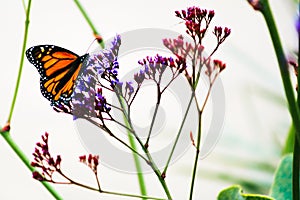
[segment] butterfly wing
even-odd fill
[[[76,54],[66,49],[57,46],[49,45],[41,45],[39,46],[35,46],[30,48],[26,51],[26,55],[28,59],[37,69],[41,77],[40,80],[40,88],[43,96],[53,103],[63,101],[70,101],[73,92],[76,79],[80,71],[82,64],[84,60],[88,55],[79,56]]]

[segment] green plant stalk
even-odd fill
[[[145,183],[144,178],[142,172],[140,161],[138,157],[139,156],[134,153],[133,152],[133,156],[135,164],[137,170],[137,174],[140,188],[140,191],[143,196],[147,195],[147,192]],[[75,3],[86,20],[93,32],[93,33],[95,36],[100,35],[98,31],[96,29],[91,20],[87,14],[78,0],[74,0]],[[134,139],[134,138],[128,131],[128,134],[130,145],[134,150],[137,150],[136,145]],[[102,49],[106,48],[105,47],[103,40],[100,43]],[[127,124],[125,125],[129,125],[127,120],[125,119],[124,122]],[[123,105],[123,103],[119,98],[120,103]]]
[[[282,156],[285,155],[290,154],[288,153],[293,153],[294,149],[295,135],[295,129],[292,123],[291,125],[287,135],[285,143],[282,149]]]
[[[261,0],[262,7],[261,11],[267,24],[274,48],[279,66],[281,77],[283,84],[287,100],[289,106],[289,110],[296,132],[296,137],[299,144],[300,141],[300,114],[299,109],[296,103],[294,92],[294,88],[292,85],[289,72],[289,68],[281,43],[275,22],[269,4],[268,0]]]
[[[195,179],[196,175],[197,167],[199,157],[200,149],[201,135],[201,131],[202,125],[201,127],[202,119],[202,111],[200,111],[197,105],[198,111],[198,131],[196,145],[196,154],[194,162],[193,170],[192,175],[192,179],[191,183],[190,192],[189,200],[192,200],[193,198],[193,194]]]
[[[141,165],[140,160],[137,154],[133,152],[132,152],[135,164],[135,168],[136,166],[138,180],[141,194],[144,196],[148,195],[147,194],[146,186],[143,174]],[[129,141],[131,148],[137,151],[137,149],[134,136],[127,130],[127,134],[129,139]],[[125,124],[127,127],[131,127],[130,126],[125,116],[124,117],[123,115]]]
[[[158,178],[168,198],[168,200],[172,200],[172,198],[167,185],[160,171],[156,165],[149,151],[144,146],[142,147],[147,156],[147,157],[149,160],[149,164],[154,172]]]
[[[176,147],[178,141],[181,134],[182,130],[183,127],[188,113],[193,99],[194,97],[194,93],[193,91],[189,102],[181,124],[176,137],[169,156],[163,172],[163,174],[166,174],[166,172],[168,168],[170,162]]]
[[[24,33],[22,50],[19,68],[16,84],[13,98],[7,122],[10,123],[13,114],[16,101],[20,83],[22,72],[23,66],[26,47],[28,35],[29,25],[30,20],[31,0],[28,0],[28,5],[26,10],[25,29]],[[29,160],[22,151],[13,140],[10,135],[10,131],[8,131],[0,133],[5,140],[8,144],[18,156],[30,171],[34,172],[34,168],[30,165],[30,161]],[[49,183],[43,182],[42,181],[43,186],[49,191],[51,195],[57,199],[62,199],[62,197],[53,189]]]
[[[141,147],[145,153],[149,161],[148,163],[158,178],[169,200],[173,199],[172,198],[167,185],[160,171],[153,160],[151,155],[148,150],[143,144],[140,139],[136,136],[135,140],[136,139],[138,140]],[[124,107],[124,102],[121,98],[120,95],[117,95],[119,102],[121,106],[124,111],[123,116],[126,122],[126,124],[128,124],[130,130],[133,130],[133,128],[128,115],[126,112],[125,105]]]
[[[140,188],[140,191],[142,195],[147,195],[146,185],[145,183],[143,174],[140,162],[140,160],[135,152],[132,152],[133,157],[134,159],[135,165],[137,172],[138,180]],[[131,130],[133,130],[133,128],[130,123],[128,117],[128,115],[125,108],[124,101],[120,95],[116,94],[119,102],[124,112],[123,113],[123,117],[125,125]],[[134,139],[135,139],[129,130],[127,130],[130,146],[134,151],[138,152]]]
[[[294,94],[294,89],[291,82],[288,63],[285,57],[284,53],[279,36],[270,7],[268,0],[261,0],[261,4],[262,6],[261,11],[267,24],[271,37],[279,66],[282,80],[287,100],[289,107],[289,111],[291,115],[293,124],[295,128],[295,136],[294,151],[293,158],[294,156],[293,165],[293,199],[298,200],[300,195],[299,186],[299,160],[300,154],[299,150],[300,144],[300,123],[299,100],[299,92],[297,96],[298,100],[298,105],[297,105]],[[300,82],[298,76],[298,83]]]
[[[31,2],[31,0],[29,0],[28,3],[28,5],[26,11],[25,28],[23,40],[23,44],[21,53],[21,57],[20,61],[18,74],[16,84],[13,98],[7,122],[10,123],[13,113],[17,97],[19,87],[22,73],[23,66],[25,54],[26,47],[28,34],[30,18]]]
[[[92,29],[94,36],[100,36],[99,32],[97,30],[91,20],[86,12],[79,1],[78,0],[74,0],[75,3],[84,17],[91,29]],[[105,47],[104,41],[103,40],[99,42],[100,45],[103,50]]]
[[[154,112],[150,126],[150,128],[148,134],[147,139],[145,143],[146,148],[148,148],[149,144],[149,142],[151,135],[154,124],[157,114],[158,109],[160,104],[160,94],[158,98],[159,99],[156,104]]]
[[[138,180],[140,188],[140,191],[142,195],[147,195],[147,191],[143,173],[142,170],[140,160],[138,156],[135,152],[132,152],[132,154],[134,161],[135,166],[137,173]],[[117,94],[118,99],[121,106],[124,111],[123,114],[123,118],[126,126],[133,130],[132,128],[133,128],[129,122],[128,118],[127,117],[128,115],[125,108],[124,101],[121,96]],[[129,141],[130,146],[134,151],[138,152],[135,142],[134,138],[130,131],[127,130],[127,133]]]
[[[151,135],[155,120],[156,120],[157,113],[160,103],[162,96],[162,92],[160,91],[160,87],[158,82],[157,85],[157,100],[154,112],[150,126],[148,134],[147,139],[144,146],[147,148],[148,148],[149,144],[149,142]]]
[[[143,196],[147,195],[146,187],[144,179],[142,172],[140,161],[138,157],[139,156],[134,153],[133,152],[133,156],[135,164],[137,170],[137,174],[140,188],[141,193]],[[100,35],[86,12],[79,1],[78,0],[74,0],[75,3],[84,17],[87,22],[92,30],[95,36]],[[134,139],[130,133],[128,133],[128,134],[130,145],[134,150],[138,150],[136,148],[136,145]],[[103,40],[100,43],[102,49],[106,48],[105,47]],[[123,120],[125,121],[126,124],[127,122],[127,120]]]
[[[31,163],[29,160],[23,152],[13,140],[11,137],[9,131],[0,133],[5,140],[11,148],[17,155],[31,172],[35,171],[35,167],[34,169],[31,165]],[[43,185],[55,199],[63,199],[54,189],[49,183],[45,182],[41,182]]]

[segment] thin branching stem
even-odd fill
[[[135,132],[133,132],[133,134],[140,145],[140,146],[146,155],[146,156],[148,160],[147,164],[150,166],[158,178],[169,200],[171,200],[172,199],[171,194],[165,181],[160,171],[156,165],[150,153],[147,148],[143,144],[141,140]],[[119,102],[121,106],[124,110],[124,121],[127,122],[130,129],[134,130],[130,119],[131,119],[127,112],[126,112],[124,107],[125,107],[123,100],[122,102],[122,97],[119,95],[117,95]],[[142,172],[138,172],[138,176],[140,173]],[[129,137],[130,141],[132,138]]]
[[[144,199],[161,200],[165,200],[165,199],[154,197],[147,196],[143,195],[139,195],[129,194],[125,193],[115,192],[104,190],[101,189],[100,184],[99,177],[98,179],[96,172],[95,174],[98,186],[98,188],[96,188],[83,184],[82,184],[78,182],[73,180],[67,176],[61,171],[61,170],[57,172],[67,180],[70,182],[58,182],[52,181],[53,183],[60,184],[71,184],[76,185],[83,188],[90,190],[96,191],[105,194],[114,195],[126,197],[130,197]]]
[[[89,119],[90,118],[83,118],[87,120],[96,126],[103,130],[107,133],[112,137],[115,139],[130,150],[134,153],[141,157],[141,158],[147,162],[148,162],[147,158],[140,154],[137,150],[133,148],[125,142],[113,134],[109,129],[110,128],[107,128],[105,124],[101,125],[94,121]]]
[[[147,138],[146,142],[144,146],[145,146],[147,149],[149,145],[149,141],[151,137],[152,132],[154,125],[154,124],[157,114],[158,109],[160,104],[158,103],[156,103],[156,104],[153,116],[151,122]]]
[[[97,172],[93,174],[95,174],[95,177],[99,191],[102,191],[99,178],[98,177],[98,173]]]
[[[202,112],[201,112],[198,107],[198,129],[196,145],[196,154],[193,167],[192,175],[192,179],[191,183],[189,199],[192,200],[193,198],[193,194],[195,181],[197,169],[198,162],[200,150],[201,135],[202,121]],[[197,100],[196,103],[199,108]]]
[[[215,81],[218,76],[218,74],[217,73],[211,81],[210,79],[210,82],[208,90],[204,101],[201,108],[199,104],[196,96],[194,96],[198,112],[198,131],[196,143],[196,154],[193,168],[191,185],[190,192],[190,200],[194,199],[193,198],[193,193],[195,180],[197,169],[198,162],[199,158],[200,150],[201,137],[202,133],[202,115],[205,108],[207,104],[209,97],[211,93],[212,88]]]
[[[173,145],[166,164],[162,174],[164,174],[165,175],[167,171],[169,165],[174,152],[178,142],[180,136],[182,132],[182,129],[184,125],[186,119],[189,112],[190,107],[195,94],[193,91],[190,99],[185,113],[179,129],[177,134]]]
[[[121,95],[118,95],[121,93],[116,93],[120,105],[123,110],[123,117],[125,125],[131,130],[133,130],[134,131],[129,131],[127,130],[128,137],[131,148],[134,150],[133,152],[138,152],[134,138],[134,136],[135,137],[139,144],[142,146],[142,142],[138,136],[136,134],[134,130],[134,127],[132,126],[130,117],[128,114],[129,111],[130,113],[130,108],[127,103],[128,112],[126,112],[125,104]],[[146,185],[145,182],[142,170],[140,161],[141,160],[136,156],[141,154],[135,154],[133,153],[133,157],[135,165],[137,171],[137,175],[140,188],[140,191],[142,195],[147,195]],[[145,159],[144,159],[148,164],[149,160]]]

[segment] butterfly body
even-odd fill
[[[30,48],[26,51],[26,56],[30,63],[32,63],[37,69],[41,77],[40,80],[40,88],[43,96],[53,103],[57,103],[69,101],[73,92],[76,79],[80,73],[81,68],[84,61],[88,56],[87,54],[80,56],[66,49],[57,46],[51,45],[40,45],[38,46],[34,46]]]

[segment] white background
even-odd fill
[[[283,142],[284,135],[288,129],[290,119],[285,107],[277,104],[267,96],[268,92],[277,95],[281,99],[284,95],[274,53],[268,32],[261,14],[253,10],[246,1],[236,0],[218,1],[214,0],[198,1],[105,1],[85,0],[82,4],[97,28],[104,38],[110,38],[116,34],[140,28],[163,28],[183,32],[183,26],[174,15],[174,10],[180,10],[193,5],[215,10],[216,14],[212,25],[229,26],[233,32],[215,56],[227,63],[227,68],[222,75],[222,80],[225,88],[226,100],[226,118],[222,137],[214,152],[207,158],[200,161],[198,181],[196,187],[196,199],[210,199],[215,199],[219,190],[235,183],[212,180],[200,171],[207,169],[223,170],[251,178],[251,174],[240,169],[238,170],[230,163],[235,154],[246,160],[262,160],[274,164],[278,162],[280,153],[278,149]],[[36,69],[25,59],[19,92],[13,117],[11,123],[11,136],[30,159],[36,142],[40,140],[40,136],[46,131],[50,133],[50,146],[52,154],[61,154],[63,158],[62,167],[66,169],[67,173],[79,180],[83,180],[88,183],[95,184],[92,174],[81,164],[77,162],[79,155],[88,153],[82,146],[78,137],[71,116],[56,113],[52,110],[47,100],[42,97],[39,88],[39,76]],[[41,44],[54,44],[64,47],[83,55],[93,39],[92,32],[73,1],[64,1],[58,0],[46,1],[32,1],[27,48]],[[14,90],[21,54],[24,30],[25,14],[21,1],[3,1],[0,10],[0,22],[1,26],[0,39],[0,56],[1,60],[0,71],[0,122],[3,127],[7,119]],[[31,178],[31,174],[3,139],[0,139],[0,199],[52,199],[52,197],[39,182]],[[294,26],[296,9],[290,1],[278,1],[272,0],[271,4],[286,53],[289,54],[297,48],[298,41]],[[189,188],[191,168],[195,152],[191,148],[185,156],[171,167],[167,175],[167,181],[175,199],[187,199]],[[114,191],[139,194],[136,176],[117,172],[101,165],[99,171],[101,182],[104,189]],[[129,199],[101,194],[73,186],[54,185],[58,192],[66,199]],[[146,180],[149,196],[163,196],[163,191],[154,175],[148,173]],[[257,151],[249,151],[249,146],[253,149]],[[269,180],[273,177],[262,177]]]

